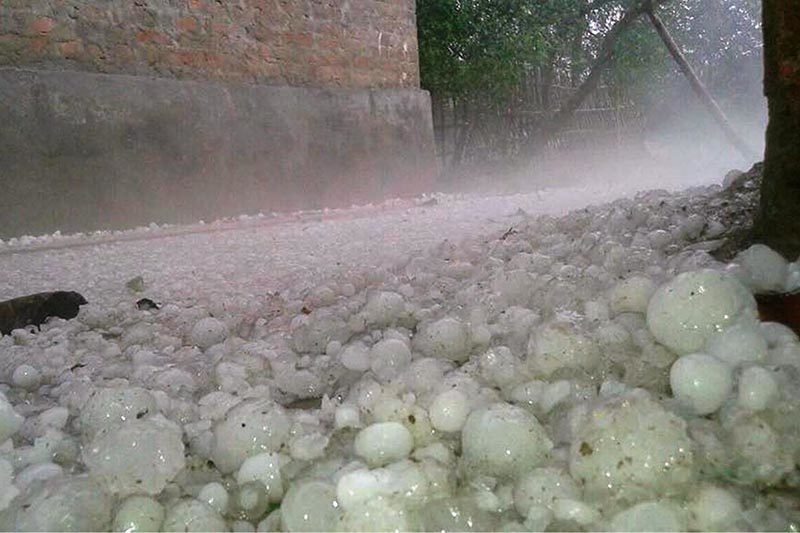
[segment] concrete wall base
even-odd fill
[[[429,95],[418,89],[378,90],[336,90],[254,85],[237,85],[61,71],[34,71],[0,67],[0,237],[132,227],[149,223],[185,223],[247,213],[337,207],[431,190],[436,170]]]

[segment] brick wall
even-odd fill
[[[0,66],[140,75],[167,78],[320,87],[369,88],[416,88],[419,83],[414,0],[30,0],[1,0],[0,5]]]

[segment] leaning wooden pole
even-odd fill
[[[651,5],[646,10],[647,15],[664,43],[681,70],[688,80],[693,90],[720,126],[725,136],[741,155],[750,160],[757,158],[756,152],[748,146],[746,142],[737,134],[722,110],[713,98],[688,62],[661,19],[654,11]]]

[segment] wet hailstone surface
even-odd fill
[[[52,320],[38,333],[18,330],[0,340],[0,527],[11,530],[232,531],[397,530],[783,530],[800,527],[798,505],[800,445],[800,341],[787,327],[758,321],[752,291],[797,288],[799,267],[759,245],[744,251],[730,266],[713,260],[701,244],[722,232],[713,208],[717,187],[675,193],[655,191],[557,217],[517,215],[512,228],[467,236],[363,270],[344,268],[306,284],[268,292],[257,275],[229,294],[224,280],[195,300],[176,296],[191,292],[191,281],[173,271],[145,275],[145,295],[165,304],[159,309],[137,309],[132,298],[97,297],[72,321]],[[228,259],[258,269],[257,258],[233,254]],[[99,265],[97,284],[110,283]]]

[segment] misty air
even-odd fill
[[[800,527],[800,20],[796,0],[143,0],[0,0],[0,531],[798,531]]]

